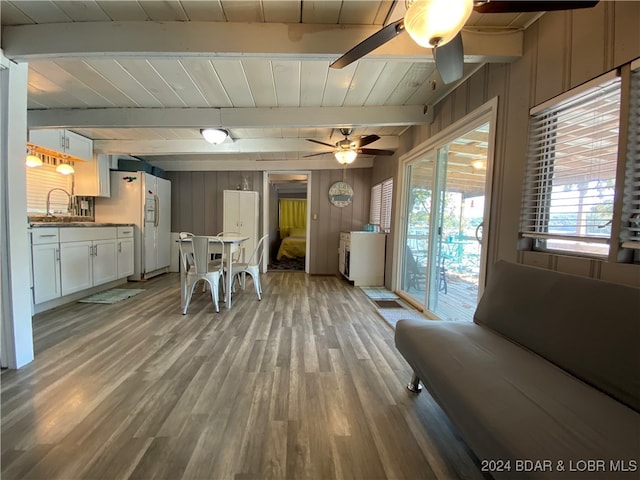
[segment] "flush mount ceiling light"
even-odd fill
[[[72,165],[65,163],[60,163],[56,168],[56,172],[66,175],[72,174],[74,173],[74,169]]]
[[[337,161],[341,164],[351,164],[355,159],[357,155],[357,152],[353,150],[339,150],[333,153]]]
[[[223,142],[227,138],[229,134],[227,130],[215,128],[206,128],[199,131],[206,141],[212,144],[219,144]]]
[[[438,47],[444,45],[454,38],[462,28],[473,10],[473,0],[407,0],[408,9],[404,18],[404,27],[415,42],[421,46],[427,48]]]

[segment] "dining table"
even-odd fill
[[[225,263],[225,269],[227,273],[224,279],[225,283],[225,295],[224,302],[227,309],[231,309],[232,299],[232,284],[233,280],[231,275],[233,258],[233,254],[241,249],[240,258],[244,262],[244,251],[242,244],[250,237],[239,235],[224,235],[222,236],[209,236],[211,240],[209,250],[209,254],[223,254],[223,259]],[[186,299],[185,297],[186,293],[185,288],[182,288],[182,296],[181,300],[183,306]],[[181,282],[186,283],[186,272],[181,271]],[[223,252],[220,251],[219,242],[212,241],[217,238],[223,242]],[[188,237],[177,241],[188,243],[191,241]]]

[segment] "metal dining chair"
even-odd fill
[[[243,248],[238,248],[232,255],[232,262],[236,262],[241,260],[242,256]],[[242,237],[243,235],[242,233],[236,232],[226,231],[225,233],[224,231],[219,233],[216,235],[220,237],[229,236]]]
[[[262,290],[260,279],[260,266],[263,260],[266,243],[269,235],[265,234],[259,241],[247,262],[236,262],[232,264],[232,270],[231,272],[233,285],[239,276],[241,287],[244,291],[246,280],[246,274],[252,277],[258,300],[261,300]]]
[[[179,249],[180,265],[182,269],[185,273],[189,271],[189,269],[193,267],[194,262],[193,257],[192,242],[191,244],[190,239],[194,237],[194,234],[190,232],[179,232]],[[183,240],[190,240],[187,242],[183,242]]]
[[[224,244],[218,237],[198,236],[192,236],[190,239],[193,262],[193,266],[186,271],[186,279],[184,287],[186,300],[183,308],[182,315],[186,314],[196,286],[200,281],[204,281],[210,285],[212,300],[214,304],[216,312],[219,312],[219,296],[220,280],[223,274],[223,257],[220,258],[220,263],[216,265],[210,262],[210,245],[214,245],[222,252],[224,252]],[[181,239],[180,243],[182,249],[182,244],[187,242]]]

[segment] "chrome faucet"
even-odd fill
[[[53,188],[48,192],[46,200],[46,216],[50,216],[54,215],[50,212],[50,206],[51,196],[52,192],[56,191],[60,191],[66,194],[68,198],[68,202],[67,209],[68,213],[73,213],[71,212],[72,208],[72,197],[70,193],[65,190],[61,188]]]

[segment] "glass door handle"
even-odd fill
[[[482,244],[482,238],[480,235],[483,228],[483,223],[485,222],[481,222],[476,228],[475,233],[475,237],[478,242],[478,243]]]

